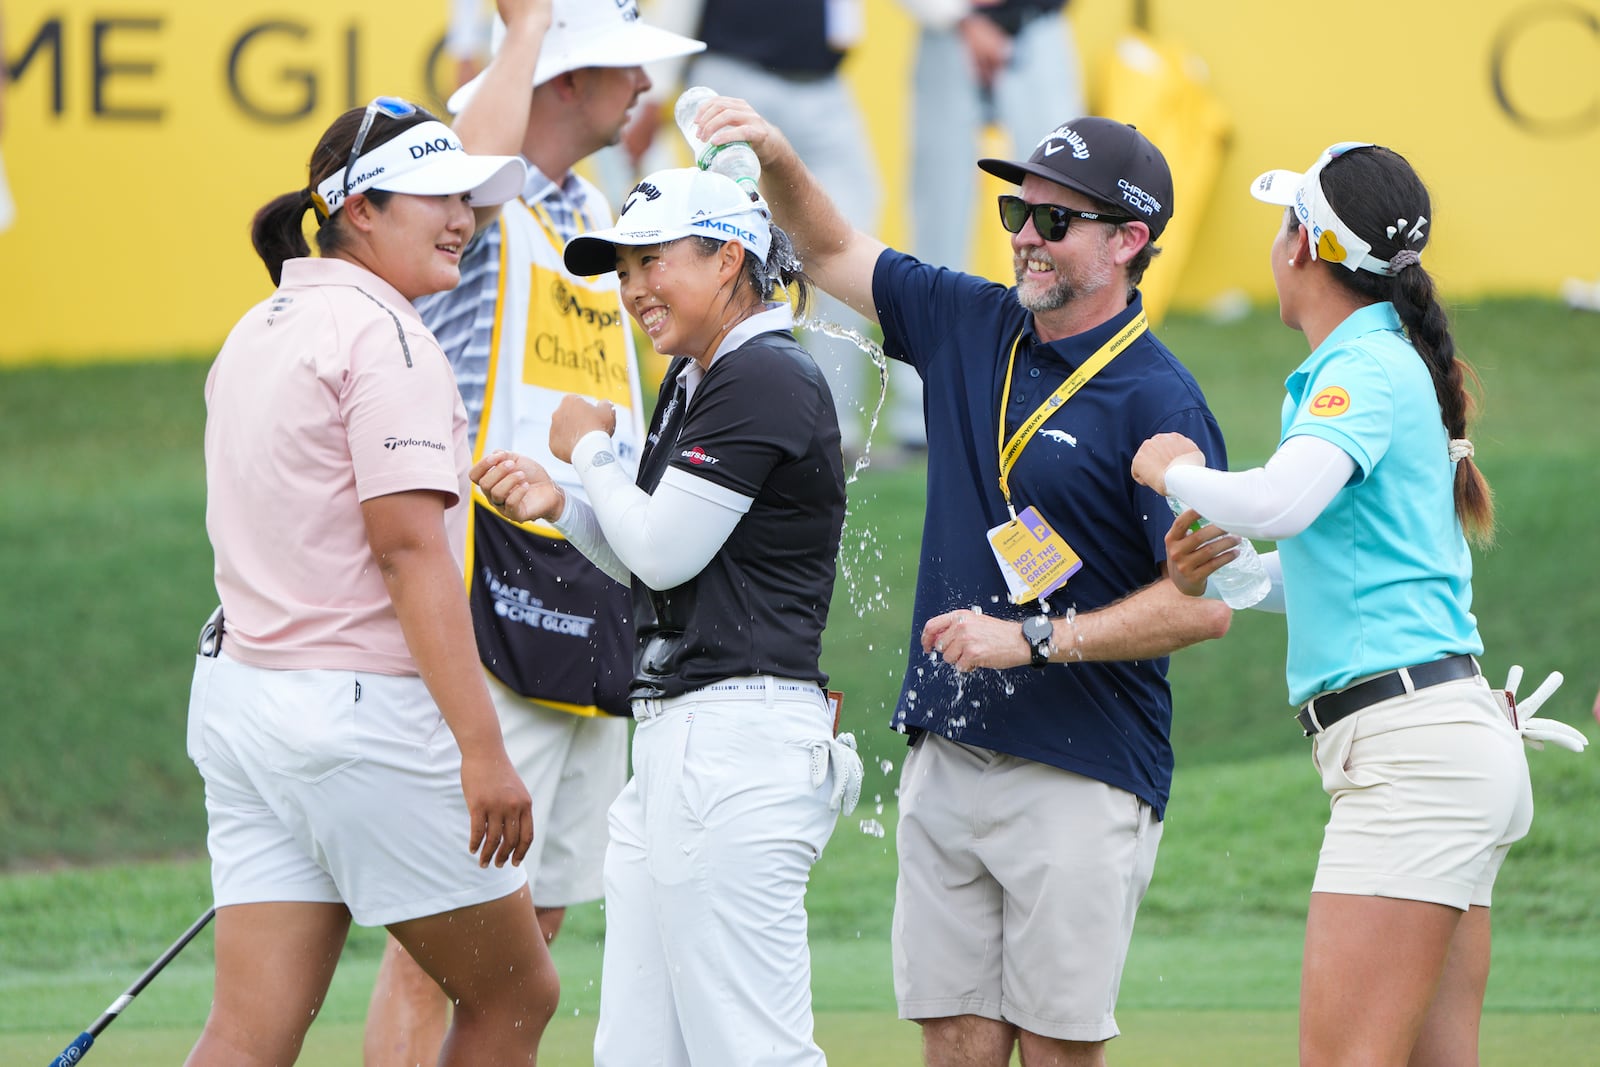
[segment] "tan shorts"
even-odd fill
[[[459,748],[420,678],[330,670],[267,670],[238,663],[225,653],[215,658],[197,657],[189,710],[188,751],[204,778],[215,905],[219,906],[280,901],[344,903],[357,923],[377,927],[506,897],[527,883],[521,867],[481,867],[468,849],[469,816],[461,789]]]
[[[531,793],[535,837],[524,863],[536,907],[562,907],[600,899],[604,894],[603,867],[608,838],[607,812],[628,778],[628,719],[609,715],[579,716],[523,698],[484,672],[497,711],[508,755]]]
[[[1339,722],[1314,738],[1313,759],[1332,804],[1313,891],[1391,897],[1437,903],[1464,910],[1470,905],[1490,906],[1493,883],[1511,844],[1528,833],[1534,808],[1523,745],[1481,676],[1435,686],[1373,705]]]
[[[1005,1021],[1036,1034],[1061,1040],[1100,1041],[1117,1035],[1114,1009],[1137,909],[1150,882],[1162,828],[1149,805],[1128,792],[1064,770],[925,734],[911,751],[902,772],[898,833],[899,869],[893,930],[894,981],[900,1017],[918,1020],[970,1015]]]

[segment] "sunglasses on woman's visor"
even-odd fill
[[[1134,217],[1100,212],[1080,211],[1049,203],[1032,204],[1015,195],[1000,195],[998,201],[1000,219],[1004,228],[1011,233],[1019,233],[1031,215],[1036,230],[1042,239],[1050,242],[1059,241],[1067,234],[1071,220],[1078,219],[1115,225],[1135,221]]]
[[[377,115],[381,113],[393,119],[401,119],[416,114],[417,108],[413,104],[400,98],[389,96],[379,96],[372,100],[367,107],[357,134],[352,144],[344,172],[343,185],[344,197],[349,198],[351,176],[365,146],[365,142]]]

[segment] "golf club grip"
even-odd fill
[[[72,1067],[80,1062],[94,1042],[95,1036],[86,1030],[67,1046],[60,1055],[53,1060],[50,1067]]]

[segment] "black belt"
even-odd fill
[[[1306,703],[1295,716],[1308,738],[1352,714],[1376,703],[1439,684],[1474,677],[1481,673],[1474,657],[1465,653],[1422,664],[1391,671],[1345,689],[1316,697]],[[1410,676],[1409,688],[1404,676]]]

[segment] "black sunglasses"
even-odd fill
[[[400,98],[389,96],[379,96],[372,100],[368,105],[349,154],[343,177],[343,197],[348,200],[352,175],[356,164],[360,157],[367,137],[377,115],[381,113],[393,119],[402,119],[417,113],[416,106]]]
[[[998,200],[1000,219],[1004,228],[1011,233],[1019,233],[1031,215],[1035,228],[1043,240],[1052,242],[1061,240],[1067,234],[1072,218],[1115,225],[1135,221],[1134,217],[1100,212],[1080,211],[1049,203],[1032,204],[1015,195],[999,195]]]

